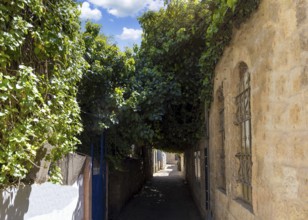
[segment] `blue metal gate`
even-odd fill
[[[97,157],[96,152],[95,150],[94,152],[94,147],[93,143],[91,146],[92,166],[92,220],[105,220],[107,219],[106,212],[106,198],[107,180],[107,176],[106,178],[107,173],[105,155],[105,139],[104,134],[100,136],[99,147],[99,161],[95,161]]]

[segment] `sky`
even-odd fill
[[[79,0],[81,13],[80,17],[83,27],[87,19],[95,23],[101,24],[102,26],[101,32],[110,37],[113,41],[113,42],[117,43],[121,50],[124,50],[125,47],[131,47],[135,44],[140,45],[141,40],[142,30],[138,22],[137,17],[141,15],[144,12],[149,10],[156,11],[163,7],[164,7],[164,0]]]

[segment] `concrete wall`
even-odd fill
[[[232,42],[229,47],[225,49],[223,57],[217,66],[214,87],[214,99],[210,111],[210,146],[212,198],[213,210],[215,219],[248,220],[252,219],[265,220],[303,220],[308,219],[308,84],[308,0],[262,0],[258,10],[239,30],[235,30]],[[251,78],[252,164],[252,205],[248,207],[237,199],[239,196],[237,180],[238,176],[239,162],[235,155],[238,151],[239,144],[239,127],[234,123],[236,111],[235,98],[238,93],[239,69],[239,62],[246,62]],[[221,142],[219,130],[219,111],[218,90],[223,82],[223,88],[225,112],[225,149],[226,191],[219,190],[218,175],[221,169],[219,157]]]
[[[138,192],[142,188],[143,184],[146,179],[146,172],[143,163],[142,159],[137,159],[127,158],[122,164],[123,170],[114,170],[109,172],[108,200],[108,209],[109,219],[116,219],[120,212],[122,208],[131,197]]]
[[[52,220],[56,219],[67,220],[73,220],[83,219],[83,177],[81,175],[76,183],[71,186],[65,186],[46,183],[40,185],[36,184],[19,188],[20,189],[15,188],[0,192],[0,219],[3,220],[43,220]]]
[[[69,155],[70,160],[63,160],[64,163],[67,163],[67,167],[66,171],[70,172],[74,171],[77,175],[77,167],[79,174],[76,178],[71,175],[65,175],[73,178],[65,178],[68,180],[76,179],[72,185],[58,185],[47,182],[42,184],[35,184],[17,188],[15,187],[0,191],[0,219],[3,220],[50,220],[58,219],[65,220],[87,220],[91,219],[91,158],[87,157],[81,161],[79,155]]]

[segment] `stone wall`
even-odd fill
[[[308,82],[308,0],[262,0],[258,10],[248,21],[235,31],[231,44],[225,49],[224,54],[217,66],[215,71],[214,98],[210,111],[210,147],[211,169],[211,195],[213,207],[214,218],[218,220],[230,219],[235,220],[248,220],[252,219],[265,220],[303,220],[308,219]],[[238,86],[241,69],[240,64],[244,62],[247,66],[250,76],[251,133],[252,139],[252,203],[248,205],[240,200],[241,195],[238,179],[239,161],[235,156],[239,150],[239,146],[241,141],[239,127],[236,123],[236,98],[239,90]],[[221,149],[220,114],[221,104],[219,88],[222,88],[224,109],[224,124],[225,138],[224,142],[225,156],[225,169],[226,185],[225,189],[220,189],[221,173]]]
[[[177,157],[176,159],[176,154],[174,153],[166,153],[166,163],[169,164],[177,164],[178,162]]]
[[[184,155],[185,177],[188,184],[194,200],[200,212],[203,217],[207,216],[207,211],[205,201],[206,201],[205,182],[206,178],[204,177],[205,171],[205,159],[204,155],[206,148],[206,140],[200,141],[200,144],[196,147],[186,151]],[[200,159],[196,159],[197,156]],[[199,171],[197,170],[200,169]]]

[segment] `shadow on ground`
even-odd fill
[[[153,175],[153,179],[144,186],[140,193],[133,198],[122,211],[118,219],[119,220],[201,220],[200,214],[193,201],[187,186],[184,182],[184,180],[180,172],[177,171],[177,166],[173,165],[167,164],[166,168]]]

